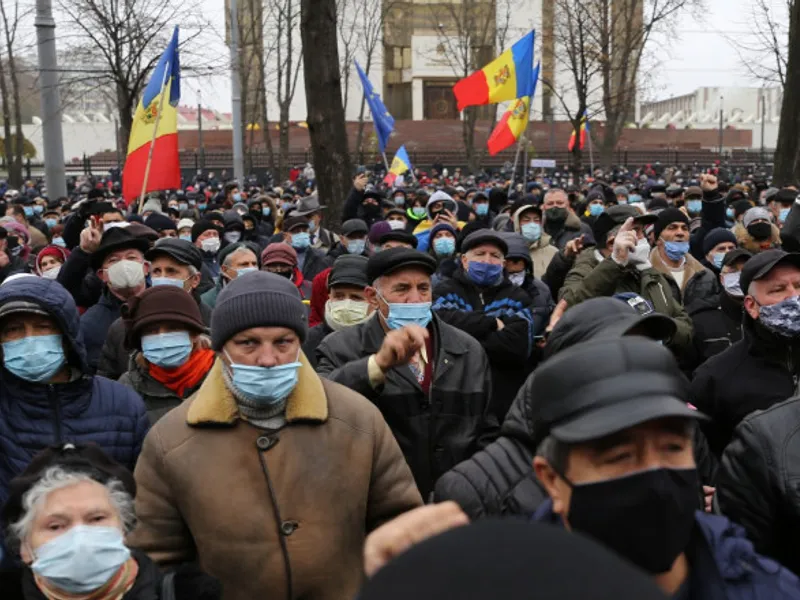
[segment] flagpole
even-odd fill
[[[386,170],[386,174],[388,174],[390,170],[385,150],[384,149],[381,153]]]
[[[591,176],[594,177],[594,171],[593,146],[591,134],[591,131],[588,131],[588,126],[586,132],[588,140],[589,147],[590,159]],[[587,121],[588,124],[588,118]]]
[[[515,159],[513,164],[512,175],[511,179],[510,192],[512,190],[516,179],[516,171],[521,150],[523,134],[520,137],[515,154]]]
[[[169,61],[165,66],[164,75],[162,79],[162,83],[160,89],[160,96],[159,105],[148,155],[144,176],[142,190],[137,211],[139,215],[143,212],[144,198],[146,192],[148,179],[153,157],[154,147],[158,131],[158,127],[163,110],[165,96],[164,89],[167,79],[171,73],[171,64]]]

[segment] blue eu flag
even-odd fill
[[[389,113],[378,94],[374,90],[369,80],[357,61],[354,61],[363,86],[365,98],[369,106],[382,153],[384,152],[394,125],[394,119]]]

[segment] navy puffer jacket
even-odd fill
[[[26,382],[0,367],[0,505],[6,503],[9,481],[23,471],[35,454],[47,446],[72,442],[78,444],[95,443],[118,462],[133,470],[149,425],[144,402],[132,389],[102,377],[90,375],[84,345],[80,334],[78,313],[72,297],[59,283],[45,279],[29,277],[6,284],[0,288],[0,306],[12,301],[19,300],[36,303],[49,313],[59,324],[68,345],[68,362],[73,370],[73,376],[67,384],[43,384]]]

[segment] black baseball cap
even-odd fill
[[[764,278],[776,266],[780,264],[790,264],[800,269],[800,253],[789,253],[779,249],[770,249],[757,254],[748,260],[741,272],[740,281],[740,286],[743,293],[747,295],[749,286],[752,282]]]
[[[370,283],[382,276],[390,274],[398,270],[411,267],[419,268],[431,275],[436,271],[437,265],[436,260],[428,254],[416,250],[400,247],[379,251],[368,259],[367,268],[367,278]]]
[[[346,254],[337,258],[334,263],[328,278],[328,288],[338,285],[350,285],[358,287],[367,287],[370,283],[367,277],[367,268],[368,258],[361,255],[354,255]]]
[[[742,248],[737,248],[725,254],[723,261],[723,266],[729,266],[735,262],[743,258],[749,260],[753,255],[748,251]]]
[[[549,435],[564,443],[581,443],[596,440],[651,420],[670,417],[706,420],[707,416],[689,407],[689,382],[680,370],[672,353],[662,345],[637,336],[585,342],[557,354],[542,364],[537,370],[532,381],[531,391],[536,399],[532,406],[531,421],[533,425],[534,441],[538,444]]]
[[[342,223],[341,234],[345,236],[350,236],[356,233],[362,233],[365,235],[370,231],[365,221],[358,219],[350,219]]]
[[[203,258],[199,249],[193,244],[186,240],[175,238],[162,238],[155,243],[154,247],[147,251],[145,258],[150,261],[159,256],[165,255],[170,257],[181,264],[192,266],[199,271],[202,269]]]

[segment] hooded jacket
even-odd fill
[[[768,249],[780,247],[782,244],[781,233],[778,227],[773,224],[771,226],[772,234],[770,238],[763,241],[759,241],[752,237],[744,226],[742,222],[737,222],[733,228],[733,232],[737,239],[737,243],[738,247],[745,249],[754,254],[761,252]]]
[[[542,231],[540,239],[535,242],[529,242],[530,256],[533,266],[533,274],[541,279],[546,272],[549,265],[553,258],[559,251],[557,247],[551,243],[552,239],[550,235]],[[522,213],[531,208],[530,206],[523,206],[514,212],[513,217],[513,221],[514,231],[522,235],[520,223],[520,218]]]
[[[97,371],[100,361],[103,347],[112,324],[119,318],[123,301],[114,295],[106,285],[98,302],[87,310],[80,319],[80,328],[86,350],[89,367],[93,373]]]
[[[22,279],[0,289],[0,304],[16,298],[34,302],[44,308],[58,323],[68,348],[67,360],[74,373],[70,382],[56,384],[34,383],[18,378],[4,368],[0,369],[0,483],[0,506],[6,502],[9,481],[21,473],[37,452],[48,446],[72,442],[76,444],[95,443],[116,461],[133,470],[149,425],[144,404],[139,396],[131,389],[102,377],[92,376],[74,302],[65,289],[54,281],[31,277]]]
[[[580,220],[579,216],[568,210],[566,219],[563,225],[560,229],[556,230],[548,226],[546,218],[543,215],[543,231],[549,234],[551,238],[550,243],[560,250],[564,248],[569,241],[583,235],[585,244],[594,243],[594,237],[590,226]]]

